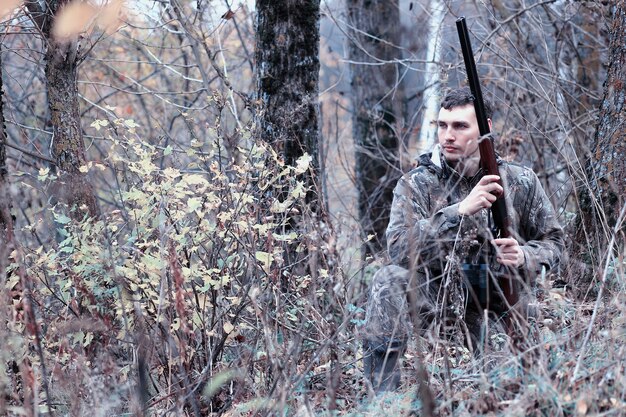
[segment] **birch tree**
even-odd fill
[[[431,123],[438,117],[440,88],[439,81],[439,65],[441,58],[441,30],[445,13],[445,5],[443,1],[439,0],[430,0],[430,7],[431,14],[428,20],[428,43],[426,55],[426,67],[424,97],[424,111],[423,111],[418,140],[419,148],[423,151],[430,151],[436,142],[436,127]]]

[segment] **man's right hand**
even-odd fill
[[[478,184],[474,187],[470,193],[459,205],[458,212],[462,215],[473,215],[480,211],[481,209],[490,208],[497,198],[503,191],[502,187],[498,182],[501,178],[496,175],[487,175],[482,177]]]

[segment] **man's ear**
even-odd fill
[[[492,127],[492,121],[489,117],[487,120],[488,122],[489,130],[491,133]]]

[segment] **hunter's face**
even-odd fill
[[[478,145],[479,129],[473,104],[469,104],[461,107],[454,107],[449,110],[441,107],[437,121],[438,127],[438,137],[439,143],[442,149],[442,153],[448,163],[454,166],[457,162],[472,159],[479,159]],[[490,119],[488,124],[492,125]]]

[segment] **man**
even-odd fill
[[[389,223],[386,233],[389,256],[393,264],[377,271],[372,280],[364,328],[364,371],[376,391],[395,389],[400,384],[399,357],[403,355],[412,327],[409,321],[406,292],[410,291],[417,295],[417,312],[420,317],[420,332],[424,332],[439,319],[445,325],[451,323],[461,326],[462,334],[471,336],[465,341],[471,349],[479,349],[485,341],[481,339],[486,308],[489,312],[489,322],[498,323],[510,310],[498,284],[500,277],[507,276],[519,280],[524,295],[514,311],[525,311],[536,276],[557,266],[564,245],[562,229],[558,223],[552,206],[536,175],[529,169],[498,160],[503,188],[499,183],[500,177],[482,174],[478,145],[479,131],[471,92],[468,87],[447,92],[442,102],[438,118],[438,144],[432,152],[420,156],[418,167],[402,177],[395,188]],[[504,190],[510,222],[511,238],[493,237],[490,207]],[[485,105],[490,129],[492,108],[486,101]]]

